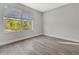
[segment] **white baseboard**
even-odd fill
[[[0,46],[12,43],[18,41],[30,38],[41,35],[45,35],[50,37],[54,37],[66,40],[77,42],[79,42],[79,40],[75,39],[77,40],[65,37],[58,36],[56,35],[52,35],[40,33],[41,34],[31,35],[25,37],[19,38],[12,40],[8,40],[10,41],[0,43]]]
[[[79,42],[79,40],[77,39],[70,38],[58,36],[56,35],[44,34],[45,35],[51,37],[53,37],[61,39],[67,40],[75,42]]]
[[[8,44],[15,42],[26,39],[37,36],[42,35],[42,33],[34,35],[25,36],[27,37],[18,38],[13,40],[8,40],[10,41],[0,43],[0,46]]]

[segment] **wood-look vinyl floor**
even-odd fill
[[[21,41],[14,43],[3,46],[0,47],[0,55],[79,55],[79,43],[71,44],[74,42],[69,43],[65,43],[66,42],[71,42],[69,41],[63,40],[61,39],[53,38],[45,36],[39,36],[32,38]],[[63,43],[61,42],[65,42]]]

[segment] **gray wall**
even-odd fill
[[[79,4],[72,4],[57,8],[53,10],[51,10],[42,14],[42,13],[33,9],[26,7],[23,6],[19,4],[0,4],[0,45],[4,45],[3,44],[9,43],[20,40],[31,37],[39,35],[43,33],[46,35],[54,37],[61,38],[68,40],[75,41],[79,42]],[[10,7],[8,8],[12,8],[12,7],[16,8],[16,11],[21,10],[25,11],[29,11],[32,12],[33,16],[33,23],[34,21],[33,25],[33,29],[35,30],[31,31],[27,31],[15,32],[7,32],[4,28],[3,20],[4,22],[3,18],[4,14],[3,16],[5,10],[4,6],[6,6],[6,5]]]
[[[45,12],[43,16],[44,16],[44,34],[50,36],[64,39],[68,40],[75,41],[79,42],[79,4],[70,4],[68,5],[54,9],[55,10],[51,10],[47,12]]]
[[[42,13],[33,9],[26,7],[23,6],[19,4],[0,4],[0,45],[1,45],[12,42],[20,40],[31,37],[39,35],[42,33]],[[18,32],[8,32],[5,30],[3,20],[4,22],[3,18],[4,14],[3,16],[5,10],[4,6],[8,6],[9,8],[13,8],[11,7],[16,8],[16,11],[20,11],[19,10],[32,12],[33,16],[33,31],[27,31],[29,30]]]

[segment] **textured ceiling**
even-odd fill
[[[39,11],[44,12],[58,7],[68,4],[69,3],[21,3],[24,5],[30,7]]]

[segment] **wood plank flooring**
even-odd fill
[[[32,38],[21,41],[14,43],[3,46],[0,47],[0,55],[79,55],[79,43],[71,44],[71,43],[75,43],[73,42],[70,43],[71,42],[69,41],[63,40],[61,39],[53,38],[45,36],[38,36],[33,38]],[[69,42],[69,43],[65,44],[67,43],[64,42]],[[65,43],[62,43],[63,42]]]

